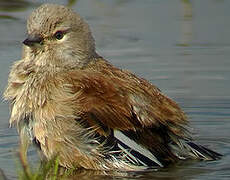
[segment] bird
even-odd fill
[[[43,4],[33,11],[27,21],[27,37],[23,42],[22,58],[14,63],[9,74],[8,83],[3,96],[10,103],[11,113],[9,121],[10,126],[16,126],[19,134],[24,156],[27,156],[28,146],[34,143],[41,155],[41,159],[47,161],[58,155],[60,167],[79,169],[133,171],[152,168],[163,168],[180,161],[193,160],[215,160],[220,159],[222,155],[201,145],[194,143],[190,130],[187,116],[175,101],[166,96],[160,89],[143,78],[139,77],[127,70],[121,69],[113,65],[96,52],[95,42],[89,26],[82,17],[71,9],[62,5],[52,4]]]

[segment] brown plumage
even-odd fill
[[[93,38],[88,26],[79,15],[66,7],[52,4],[44,4],[33,12],[28,21],[28,37],[24,42],[22,59],[16,62],[11,69],[7,88],[4,95],[6,99],[10,101],[12,110],[9,124],[16,124],[19,131],[22,146],[25,156],[29,143],[33,140],[39,147],[45,159],[50,159],[55,156],[59,156],[61,166],[68,168],[80,168],[104,170],[118,169],[123,170],[137,170],[146,166],[163,166],[181,159],[205,159],[210,160],[219,158],[219,154],[191,142],[187,126],[187,117],[176,103],[164,95],[157,87],[127,71],[116,68],[96,53]],[[128,139],[122,141],[123,136]]]

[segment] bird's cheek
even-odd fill
[[[44,43],[42,50],[44,53],[55,53],[56,45],[54,43],[46,42],[48,43]]]

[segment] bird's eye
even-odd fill
[[[61,40],[64,36],[64,32],[62,31],[57,31],[54,35],[56,39]]]

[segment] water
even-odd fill
[[[230,179],[230,71],[230,23],[229,19],[230,15],[230,1],[224,0],[204,0],[200,1],[178,0],[147,0],[143,1],[137,0],[81,0],[77,1],[48,1],[63,4],[72,3],[72,8],[78,11],[89,23],[95,37],[98,52],[117,66],[131,71],[147,79],[159,87],[166,94],[178,102],[190,118],[190,123],[194,131],[194,136],[197,142],[218,151],[224,155],[221,160],[210,162],[188,162],[184,164],[179,164],[169,168],[156,171],[139,172],[122,175],[121,179],[221,179]],[[0,0],[0,89],[2,93],[6,84],[10,65],[16,60],[20,58],[21,52],[21,42],[26,38],[26,18],[33,9],[40,5],[42,1],[8,0]],[[17,178],[18,163],[16,154],[18,142],[17,132],[14,128],[8,129],[9,110],[6,102],[0,101],[0,168],[9,179]],[[78,175],[79,179],[111,179],[112,175],[104,176],[89,172],[84,172]],[[36,152],[31,148],[29,155],[32,162],[37,160]]]

